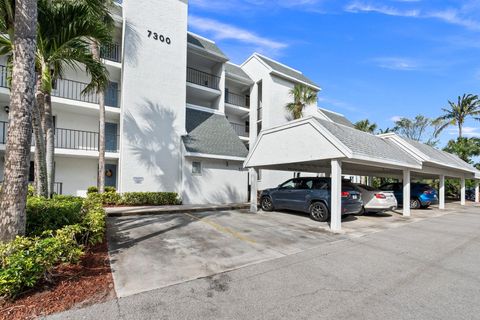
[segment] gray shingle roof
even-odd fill
[[[247,157],[248,150],[239,138],[225,116],[187,108],[186,111],[186,128],[188,135],[182,138],[187,152],[238,157]]]
[[[275,71],[281,73],[297,80],[308,84],[315,87],[319,88],[319,86],[314,82],[305,76],[300,72],[287,67],[277,62],[263,56],[257,54],[255,55]]]
[[[337,113],[329,111],[330,110],[320,109],[320,113],[321,112],[331,120],[336,123],[344,125],[349,127],[354,128],[354,127],[353,123],[349,121],[346,117]]]
[[[449,153],[435,148],[420,142],[406,138],[402,137],[401,138],[424,154],[428,157],[433,161],[439,163],[444,164],[448,166],[460,168],[474,172],[477,170],[469,164],[465,162],[455,155]]]
[[[370,158],[387,161],[394,163],[398,163],[399,162],[412,165],[419,165],[419,163],[412,157],[407,154],[392,142],[362,131],[342,125],[337,124],[329,121],[316,118],[316,120],[338,139],[356,155],[364,156]]]
[[[239,66],[230,63],[226,63],[225,66],[225,71],[228,77],[229,73],[230,74],[237,77],[243,78],[253,83],[253,80],[249,77],[247,73],[242,70]]]
[[[201,48],[214,54],[222,57],[228,60],[228,58],[218,46],[213,42],[212,42],[190,33],[188,33],[187,36],[187,42],[191,44]]]

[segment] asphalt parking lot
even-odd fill
[[[404,218],[399,211],[361,216],[350,216],[343,219],[343,232],[339,234],[330,233],[328,224],[313,221],[308,216],[291,212],[275,212],[252,214],[245,210],[236,210],[221,212],[185,213],[162,215],[122,217],[108,218],[108,237],[113,274],[117,296],[123,297],[196,279],[302,252],[325,244],[357,237],[446,214],[457,206],[451,203],[451,210],[442,211],[435,209],[413,211],[411,218]]]

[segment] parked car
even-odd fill
[[[359,189],[361,193],[364,206],[364,212],[382,212],[396,209],[398,205],[397,201],[394,195],[393,191],[383,191],[364,184],[354,184]]]
[[[311,218],[314,220],[323,222],[328,220],[330,216],[331,200],[331,178],[302,177],[288,180],[277,187],[262,191],[260,198],[261,210],[270,211],[277,209],[285,209],[309,213]],[[356,214],[362,211],[363,204],[359,190],[349,181],[343,179],[341,196],[342,202],[342,215]]]
[[[471,201],[475,201],[475,189],[473,188],[467,188],[466,191],[466,200]]]
[[[427,208],[431,205],[438,203],[438,194],[432,187],[427,184],[421,183],[411,183],[411,189],[410,206],[412,209]],[[384,185],[380,187],[380,190],[385,191],[393,191],[399,205],[403,204],[403,183],[390,183]]]

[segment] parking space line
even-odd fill
[[[241,233],[237,232],[212,221],[206,218],[200,218],[188,213],[183,212],[183,214],[191,218],[205,223],[209,225],[218,231],[224,233],[229,234],[240,240],[254,244],[258,243],[254,240],[241,234]]]

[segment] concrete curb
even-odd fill
[[[179,206],[174,208],[170,207],[166,208],[161,206],[153,207],[137,207],[139,208],[129,207],[123,210],[120,208],[106,208],[107,216],[112,217],[138,216],[153,215],[167,214],[182,213],[189,213],[215,211],[233,210],[248,209],[250,204],[229,204],[227,205],[197,206]]]

